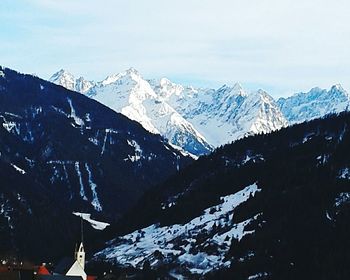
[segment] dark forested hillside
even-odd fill
[[[105,221],[113,222],[120,218],[150,186],[161,182],[167,177],[192,161],[170,146],[158,135],[148,133],[139,124],[84,96],[30,75],[24,75],[8,69],[0,68],[0,249],[2,254],[39,259],[60,257],[65,254],[70,254],[79,236],[79,219],[72,215],[72,211],[91,213]]]
[[[118,227],[119,231],[111,228],[109,234],[116,233],[123,234],[139,229],[133,233],[117,239],[98,255],[98,257],[123,264],[124,259],[137,267],[141,265],[140,260],[150,260],[158,270],[168,270],[170,274],[177,273],[191,278],[230,279],[349,279],[350,275],[350,240],[350,114],[346,112],[283,129],[274,133],[246,138],[220,148],[210,155],[202,158],[145,195],[137,206]],[[134,254],[124,252],[124,258],[118,252],[123,251],[126,238],[135,238]],[[160,251],[162,257],[156,263],[154,259]],[[149,240],[154,241],[155,247],[149,246]],[[173,238],[167,236],[167,232],[172,234]],[[143,228],[153,223],[153,227]],[[181,224],[186,230],[181,232]]]

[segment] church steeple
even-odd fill
[[[75,255],[75,258],[81,266],[83,269],[84,271],[85,267],[85,251],[84,249],[83,242],[81,242],[79,247],[77,251],[76,249]]]
[[[80,264],[84,271],[85,267],[85,252],[83,242],[83,220],[81,217],[81,242],[78,248],[78,250],[76,247],[75,254],[75,260],[77,260],[79,264]]]

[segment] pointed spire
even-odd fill
[[[85,252],[83,242],[83,220],[81,216],[81,241],[79,246],[76,246],[75,253],[75,259],[80,265],[84,270],[85,266]]]
[[[81,243],[83,243],[83,236],[84,238],[83,233],[83,219],[81,216]]]

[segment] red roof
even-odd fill
[[[40,275],[50,275],[50,273],[45,266],[44,267],[43,265],[39,267],[37,274]]]

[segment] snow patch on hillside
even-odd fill
[[[335,202],[335,206],[338,207],[346,203],[349,203],[350,201],[350,192],[342,192],[336,197]]]
[[[91,189],[92,193],[92,199],[91,203],[93,207],[94,207],[96,211],[102,211],[102,207],[98,198],[97,192],[96,190],[97,186],[93,181],[92,177],[92,173],[90,169],[88,164],[86,163],[85,162],[85,166],[88,173],[88,179],[89,185]]]
[[[4,118],[4,122],[2,124],[5,129],[10,133],[11,133],[11,132],[16,134],[19,135],[20,131],[18,126],[16,122],[10,121],[6,121],[4,117],[3,120]]]
[[[80,189],[80,195],[83,199],[87,201],[88,200],[85,194],[84,186],[82,176],[80,169],[80,165],[79,162],[75,162],[75,170],[76,170],[79,181]]]
[[[139,161],[142,157],[142,154],[143,152],[139,144],[134,140],[127,140],[128,144],[132,147],[134,148],[134,155],[129,155],[129,159],[133,162]]]
[[[90,223],[91,226],[95,229],[99,230],[103,230],[108,226],[111,224],[103,222],[102,222],[95,220],[91,218],[91,214],[87,213],[73,212],[73,214],[77,216],[82,218],[84,220]]]
[[[214,269],[221,267],[228,267],[231,263],[225,260],[225,253],[229,250],[232,239],[241,240],[245,235],[254,233],[254,231],[246,231],[245,227],[250,223],[258,218],[260,214],[237,224],[233,223],[233,212],[236,207],[254,196],[260,190],[255,183],[234,194],[226,196],[221,198],[221,203],[205,210],[201,216],[197,217],[185,224],[177,224],[161,227],[157,224],[138,230],[109,242],[109,247],[96,254],[94,258],[100,258],[116,262],[125,266],[142,267],[145,260],[149,260],[152,266],[157,267],[164,261],[176,262],[180,265],[184,265],[189,268],[192,273],[199,274],[204,274]],[[207,238],[200,244],[196,244],[197,235],[206,234]],[[208,246],[217,250],[207,250]]]
[[[82,126],[84,125],[84,121],[79,117],[77,115],[72,103],[72,100],[68,98],[67,99],[70,106],[71,113],[70,114],[70,118],[71,116],[74,120],[76,125],[78,126]]]
[[[341,169],[339,172],[338,178],[343,179],[350,179],[350,169],[348,168],[343,168],[345,169]]]
[[[11,166],[18,172],[22,174],[22,175],[26,173],[27,172],[16,165],[12,163],[11,162]]]

